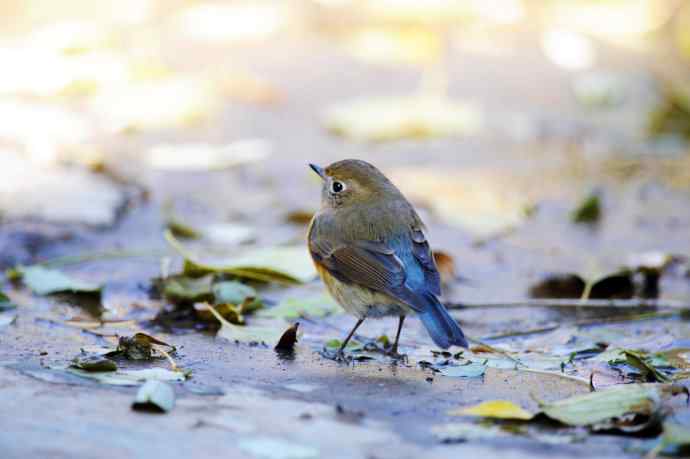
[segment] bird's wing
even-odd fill
[[[406,275],[405,267],[403,263],[391,248],[380,242],[362,241],[353,243],[333,242],[322,240],[310,237],[309,246],[314,261],[324,268],[337,279],[348,284],[354,283],[388,295],[419,311],[422,306],[412,291],[405,285]]]
[[[422,230],[420,229],[413,229],[411,233],[411,238],[413,242],[412,247],[412,251],[414,256],[421,266],[424,272],[425,282],[430,291],[436,295],[441,295],[441,288],[440,275],[437,269],[433,255],[427,240]]]

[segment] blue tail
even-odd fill
[[[453,345],[467,348],[468,344],[462,331],[457,322],[451,316],[443,304],[433,296],[429,294],[429,300],[424,311],[420,312],[419,316],[422,322],[435,344],[441,348],[446,349]]]

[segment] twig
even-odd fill
[[[585,384],[589,387],[590,383],[588,379],[582,378],[577,376],[569,375],[565,373],[554,371],[550,371],[526,367],[519,370],[519,371],[523,371],[540,374],[549,375],[563,378],[580,383]]]
[[[528,299],[523,301],[516,301],[469,303],[450,303],[445,305],[449,309],[484,308],[503,308],[526,307],[552,307],[575,308],[659,308],[690,309],[690,303],[671,300],[641,299],[621,300],[602,300],[590,299],[586,300],[574,299]]]
[[[519,360],[510,355],[507,351],[502,350],[492,346],[479,339],[467,336],[466,338],[470,341],[485,347],[491,352],[493,352],[502,355],[512,361],[516,364],[516,368],[521,365],[525,367],[527,366]]]
[[[678,316],[682,312],[669,311],[667,312],[656,312],[639,314],[595,320],[585,320],[532,329],[483,337],[484,340],[495,340],[520,337],[553,331],[559,328],[572,326],[577,327],[603,325],[613,323],[652,320],[663,318],[670,318]]]

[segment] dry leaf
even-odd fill
[[[531,420],[535,415],[529,412],[509,401],[501,400],[493,400],[480,403],[479,405],[450,411],[448,414],[459,416],[475,416],[498,419],[525,420]]]

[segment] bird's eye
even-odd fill
[[[337,181],[333,181],[331,185],[331,191],[334,193],[339,193],[345,190],[346,188],[345,184],[343,182]]]

